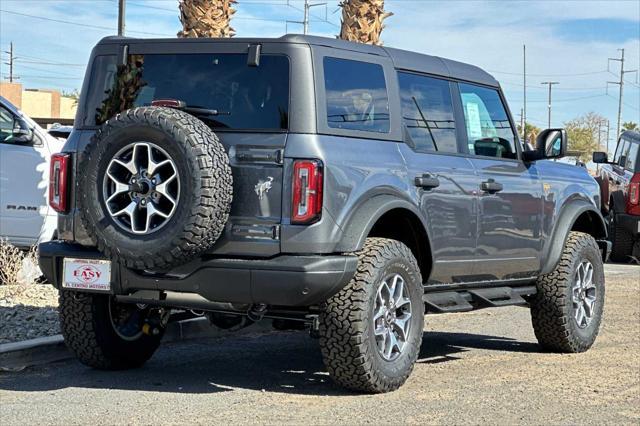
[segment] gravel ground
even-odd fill
[[[58,291],[50,285],[42,284],[34,284],[29,286],[15,285],[6,285],[0,286],[0,344],[59,334],[58,315],[57,311],[58,301]]]
[[[24,424],[293,424],[489,424],[640,424],[640,267],[607,265],[607,299],[603,327],[594,347],[584,354],[559,355],[541,352],[533,334],[528,310],[516,307],[484,310],[463,314],[428,316],[419,360],[409,381],[397,392],[381,395],[356,395],[333,385],[322,364],[317,342],[300,333],[283,333],[260,336],[211,339],[164,345],[142,369],[117,372],[93,371],[72,360],[29,369],[19,373],[0,373],[0,415],[3,425]]]

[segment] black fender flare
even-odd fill
[[[610,193],[610,199],[612,202],[612,204],[610,200],[609,211],[614,211],[617,213],[624,212],[626,207],[626,202],[624,194],[622,191],[618,190]]]
[[[343,231],[342,236],[336,247],[337,251],[344,252],[350,252],[359,250],[363,247],[366,238],[377,221],[386,213],[395,209],[404,209],[413,213],[420,221],[428,236],[426,222],[418,208],[410,202],[399,197],[387,194],[381,194],[372,197],[365,201],[351,214],[342,227]]]
[[[599,220],[600,233],[594,237],[598,240],[606,239],[607,235],[607,229],[606,224],[601,214],[595,206],[587,201],[583,200],[576,200],[568,204],[563,207],[550,238],[545,251],[546,255],[542,259],[542,265],[541,274],[547,274],[553,271],[560,260],[562,252],[569,234],[580,215],[588,211],[594,213]],[[606,249],[604,255],[607,256]]]

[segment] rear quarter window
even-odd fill
[[[327,125],[332,128],[383,133],[389,133],[390,129],[389,104],[383,68],[381,65],[358,61],[329,57],[325,57],[323,63],[327,116]]]

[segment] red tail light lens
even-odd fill
[[[323,198],[323,166],[321,161],[317,160],[296,160],[294,163],[293,178],[293,208],[291,222],[294,224],[310,224],[318,221],[321,217]]]
[[[68,168],[70,160],[70,156],[67,154],[55,154],[51,156],[49,190],[49,203],[52,208],[58,212],[63,213],[67,212],[68,207],[67,202],[68,197],[67,190]]]
[[[630,182],[628,189],[627,200],[627,204],[626,209],[628,214],[636,215],[640,215],[640,172],[634,174]]]

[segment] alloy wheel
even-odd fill
[[[393,274],[383,281],[378,287],[374,309],[373,326],[376,343],[379,354],[387,361],[393,361],[401,355],[407,343],[411,324],[411,302],[406,292],[405,282],[402,276],[398,274]]]
[[[180,193],[180,181],[176,165],[167,152],[155,144],[148,142],[135,142],[126,146],[117,153],[109,163],[103,181],[103,195],[108,213],[117,225],[129,232],[141,235],[153,233],[162,228],[171,218],[176,210]]]

